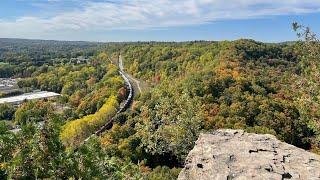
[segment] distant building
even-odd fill
[[[8,78],[0,78],[0,85],[2,86],[6,86],[11,87],[15,85],[16,85],[17,81],[16,79]]]
[[[45,91],[42,91],[38,92],[28,93],[16,96],[8,97],[4,98],[0,98],[0,104],[8,103],[15,104],[15,105],[20,104],[26,100],[31,100],[40,99],[51,98],[55,97],[60,96],[60,94],[52,92]]]
[[[80,56],[76,58],[71,58],[70,61],[70,63],[74,63],[78,64],[87,63],[89,60],[89,58],[82,56]]]
[[[17,79],[5,78],[0,78],[0,93],[10,93],[10,92],[19,90],[19,88],[17,84]]]

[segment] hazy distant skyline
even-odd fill
[[[248,38],[268,42],[276,42],[296,40],[295,34],[291,28],[291,23],[295,21],[310,26],[317,32],[320,27],[319,19],[320,15],[320,0],[314,0],[201,0],[88,0],[1,0],[0,5],[0,38],[9,38],[45,39],[60,40],[109,41],[176,41],[199,40],[232,40],[242,38]]]

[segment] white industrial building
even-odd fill
[[[41,99],[50,98],[60,96],[60,94],[52,92],[45,91],[42,91],[38,92],[28,93],[16,96],[8,97],[4,98],[0,98],[0,104],[8,103],[15,104],[19,104],[26,100],[30,100]]]

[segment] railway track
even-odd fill
[[[107,130],[111,129],[115,120],[119,114],[126,111],[130,106],[133,100],[134,94],[134,90],[131,82],[129,78],[131,77],[125,73],[124,70],[122,63],[121,54],[119,57],[119,63],[118,65],[120,70],[118,71],[121,76],[124,80],[126,85],[126,89],[130,92],[129,93],[126,99],[122,104],[114,116],[105,124],[96,131],[91,135],[87,138],[86,138],[82,144],[87,142],[88,140],[94,136],[99,136],[104,132]],[[21,130],[22,129],[15,129],[10,131],[15,133]],[[41,128],[43,126],[44,122],[42,122],[38,124]]]
[[[128,75],[124,72],[124,69],[122,63],[121,54],[119,57],[119,63],[118,65],[120,70],[118,71],[121,76],[124,80],[126,85],[126,89],[130,92],[129,93],[125,101],[120,107],[119,109],[113,117],[103,126],[93,134],[86,139],[85,139],[84,143],[94,136],[99,136],[104,132],[107,130],[111,129],[115,120],[116,117],[121,113],[126,111],[130,106],[133,100],[134,94],[134,90],[131,82]]]

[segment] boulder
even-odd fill
[[[259,180],[270,179],[320,179],[320,156],[306,151],[289,144],[277,140],[275,136],[266,134],[260,134],[246,133],[241,130],[218,130],[211,133],[206,133],[200,135],[193,150],[191,150],[185,162],[185,166],[179,175],[178,180],[218,180],[222,179],[227,180],[231,179],[240,180],[255,179]]]

